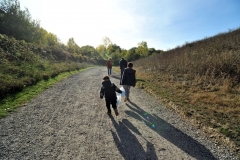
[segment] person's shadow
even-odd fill
[[[117,123],[113,117],[110,117],[115,128],[117,133],[111,130],[109,131],[111,132],[115,143],[120,153],[123,157],[126,160],[135,160],[143,159],[156,160],[158,159],[155,152],[155,148],[154,148],[153,144],[147,141],[146,146],[148,147],[147,148],[146,152],[134,134],[131,133],[130,129],[137,134],[141,136],[141,134],[137,129],[136,127],[132,125],[133,124],[126,119],[123,119],[122,122],[120,121]]]
[[[117,79],[121,80],[120,74],[119,76],[117,75],[111,75],[111,77]]]
[[[126,114],[140,121],[142,121],[150,128],[156,132],[161,136],[182,150],[187,153],[191,156],[197,158],[195,159],[204,160],[217,160],[207,148],[203,145],[178,129],[173,126],[154,114],[152,115],[148,113],[132,102],[130,102],[130,106],[127,102],[126,105],[132,110],[130,111],[125,111]]]

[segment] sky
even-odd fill
[[[62,43],[67,44],[69,38],[73,38],[79,47],[89,45],[95,48],[103,43],[103,38],[108,37],[112,43],[117,45],[124,49],[129,49],[136,46],[143,41],[147,42],[148,48],[153,48],[163,50],[169,50],[183,45],[187,42],[192,42],[236,29],[240,27],[240,0],[19,0],[22,9],[28,8],[33,20],[39,20],[41,27],[57,36]]]

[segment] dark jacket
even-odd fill
[[[122,85],[126,85],[133,86],[135,87],[136,81],[136,71],[131,68],[125,68],[123,74],[121,82]]]
[[[112,84],[110,80],[106,80],[102,82],[102,85],[100,93],[100,98],[103,99],[101,98],[105,97],[105,100],[108,101],[115,101],[117,99],[116,92],[121,93],[123,92],[113,83]]]
[[[127,68],[127,61],[125,59],[122,59],[119,61],[120,69],[124,70],[123,69]]]

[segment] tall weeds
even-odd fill
[[[134,62],[134,66],[137,70],[137,75],[148,80],[144,83],[140,84],[149,90],[153,91],[160,96],[168,99],[174,102],[179,106],[178,110],[181,110],[184,115],[195,119],[204,126],[209,126],[217,130],[232,140],[236,144],[240,147],[240,136],[239,132],[240,120],[240,28],[238,29],[201,40],[185,44],[176,48],[153,55],[144,59],[141,59]],[[157,85],[159,89],[155,89]]]

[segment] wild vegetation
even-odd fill
[[[239,149],[240,145],[240,29],[232,30],[227,33],[221,33],[215,36],[189,43],[161,53],[162,54],[155,54],[146,58],[135,61],[135,68],[137,68],[138,78],[138,86],[145,89],[156,96],[161,97],[184,116],[190,120],[194,121],[197,126],[204,128],[208,128],[207,132],[212,133],[222,133],[214,136],[222,137],[221,134],[225,135],[229,141],[232,141]]]
[[[47,31],[40,26],[40,22],[32,19],[27,7],[25,10],[21,10],[20,3],[18,0],[0,0],[0,77],[0,98],[1,102],[0,107],[5,114],[1,114],[6,116],[3,103],[7,102],[6,98],[13,96],[22,91],[29,86],[35,85],[43,80],[47,81],[55,77],[64,72],[74,71],[94,65],[105,65],[105,61],[110,57],[112,58],[114,64],[117,64],[121,57],[124,57],[130,60],[135,60],[156,53],[162,52],[153,48],[149,49],[144,41],[138,44],[138,47],[134,47],[130,50],[126,50],[117,45],[112,43],[110,39],[106,36],[103,40],[103,44],[101,44],[96,48],[88,45],[80,47],[75,41],[74,38],[70,38],[65,46],[56,35]]]

